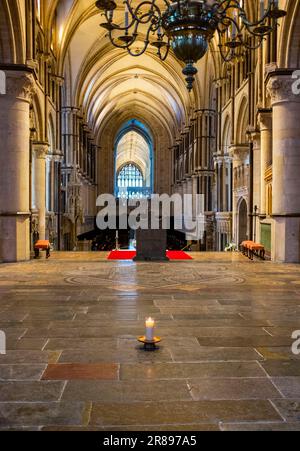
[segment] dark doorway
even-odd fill
[[[240,204],[238,216],[239,226],[239,243],[240,243],[248,239],[247,230],[248,215],[247,208],[247,204],[245,200],[246,199],[243,199]]]

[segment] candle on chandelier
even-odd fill
[[[265,13],[265,7],[264,0],[260,0],[260,18],[262,19],[264,17]]]
[[[155,323],[153,318],[150,317],[146,319],[146,340],[149,341],[153,341],[154,337],[154,327]]]
[[[129,11],[128,6],[129,5],[125,4],[125,28],[128,28],[129,22]]]

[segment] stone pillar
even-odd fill
[[[217,174],[217,210],[218,212],[222,210],[222,186],[221,188],[222,181],[222,177],[221,173],[222,167],[222,162],[219,156],[216,162]]]
[[[260,203],[261,193],[261,166],[260,143],[260,134],[261,133],[257,132],[252,134],[251,138],[253,143],[253,208],[255,205],[259,208],[259,212],[261,209]]]
[[[0,261],[9,262],[28,260],[30,256],[30,219],[29,190],[30,138],[29,107],[33,91],[34,81],[30,72],[23,71],[6,71],[6,82],[7,90],[5,95],[0,96],[0,222]]]
[[[188,191],[187,179],[184,179],[182,182],[182,196],[184,200],[184,197],[187,193],[188,195],[188,193],[187,189]]]
[[[33,143],[32,147],[33,149],[33,172],[34,208],[38,213],[38,225],[39,239],[44,240],[46,237],[46,158],[48,151],[49,147],[47,143]]]
[[[198,177],[197,175],[193,175],[192,178],[192,185],[193,203],[193,216],[195,219],[197,212],[198,214],[196,207],[196,197],[198,193]]]
[[[300,129],[299,125],[300,107],[300,96],[293,93],[292,85],[294,81],[289,72],[279,72],[270,73],[267,85],[268,91],[270,95],[273,109],[273,212],[274,224],[272,232],[272,259],[281,262],[300,262],[300,171]]]
[[[248,226],[249,236],[252,228],[253,231],[253,238],[256,242],[260,242],[260,225],[257,216],[253,216],[254,212],[255,206],[257,207],[259,212],[261,211],[261,203],[260,205],[261,197],[261,153],[260,132],[256,130],[251,130],[249,135],[250,139],[253,144],[253,190],[252,194],[253,200],[253,211],[248,211],[249,217],[248,222],[249,222]],[[252,189],[252,186],[249,185],[249,196]]]
[[[78,149],[78,119],[79,109],[75,107],[62,107],[63,119],[62,134],[63,136],[64,152],[66,156],[66,166],[72,166],[80,163],[78,158],[79,154]]]
[[[188,194],[192,195],[193,193],[193,185],[192,178],[188,178],[187,181],[187,194]]]
[[[267,169],[272,163],[272,115],[270,111],[266,110],[259,113],[258,120],[260,125],[261,141],[261,191],[260,198],[261,196],[260,209],[260,215],[266,216],[266,189],[265,174]]]

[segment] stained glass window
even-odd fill
[[[119,188],[123,188],[134,187],[134,188],[143,187],[144,182],[142,173],[141,172],[138,168],[138,167],[131,163],[130,163],[124,166],[123,166],[123,167],[119,173],[118,178],[118,186]]]

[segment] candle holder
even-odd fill
[[[138,337],[138,341],[144,344],[144,350],[147,351],[154,351],[158,349],[156,345],[161,342],[161,338],[159,337],[153,337],[153,340],[147,340],[146,336],[140,336],[142,337]]]

